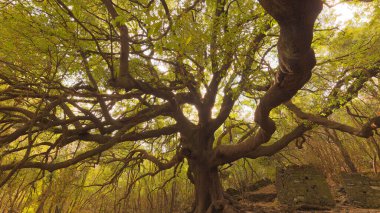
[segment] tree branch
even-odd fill
[[[302,119],[310,121],[316,124],[321,125],[327,128],[333,129],[348,133],[359,137],[368,138],[372,136],[373,136],[373,130],[380,127],[380,116],[375,117],[371,119],[370,120],[370,121],[363,125],[361,129],[359,129],[337,122],[329,120],[325,117],[303,112],[303,111],[291,102],[290,101],[284,104],[291,111],[298,117]]]
[[[268,142],[276,129],[275,123],[269,116],[270,111],[281,104],[291,99],[303,85],[311,78],[311,71],[316,63],[314,52],[311,48],[311,44],[313,36],[313,28],[315,20],[322,9],[322,1],[318,0],[312,0],[308,1],[300,0],[261,0],[260,3],[264,8],[280,25],[280,35],[278,43],[278,48],[280,67],[277,75],[275,84],[269,89],[261,100],[255,112],[255,121],[260,127],[258,133],[240,144],[219,146],[214,150],[211,162],[215,166],[234,161],[248,154],[262,144]]]

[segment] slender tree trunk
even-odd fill
[[[352,173],[357,173],[358,171],[350,156],[349,155],[348,151],[345,148],[340,140],[336,140],[335,142],[334,140],[335,146],[336,144],[343,157],[345,163]]]
[[[377,163],[377,159],[380,159],[380,147],[375,138],[376,137],[369,137],[367,141],[369,145],[369,147],[373,148],[374,150],[372,161],[373,171],[376,175],[378,173],[377,166],[378,166]]]
[[[41,194],[39,198],[40,202],[40,203],[36,211],[38,213],[43,213],[44,211],[45,203],[51,191],[52,182],[51,180],[46,190]]]
[[[170,213],[173,213],[174,211],[175,204],[176,190],[176,182],[174,181],[171,188],[171,194],[170,209]]]
[[[358,171],[349,154],[345,147],[343,145],[340,139],[335,130],[332,131],[332,134],[329,130],[325,129],[326,133],[331,137],[332,141],[338,148],[341,154],[346,165],[350,170],[350,172],[355,173],[359,172]]]
[[[373,166],[373,170],[374,174],[377,174],[378,173],[377,168],[377,159],[376,154],[373,159],[373,163],[372,161]]]

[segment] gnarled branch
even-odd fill
[[[277,21],[280,26],[280,35],[278,43],[278,49],[280,68],[276,77],[276,81],[261,99],[259,104],[255,112],[255,121],[260,127],[259,132],[242,143],[236,145],[220,146],[214,150],[212,161],[212,165],[215,166],[230,162],[245,156],[262,144],[268,142],[276,129],[275,123],[269,116],[270,111],[281,104],[289,100],[304,86],[311,76],[311,71],[316,63],[314,52],[311,47],[314,23],[318,15],[322,9],[322,0],[261,0],[260,3],[269,14]]]

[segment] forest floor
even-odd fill
[[[344,194],[338,192],[338,190],[334,193],[336,198],[336,204],[335,208],[328,210],[322,210],[308,209],[296,210],[291,208],[287,206],[282,205],[277,201],[276,196],[276,191],[275,186],[272,184],[251,192],[247,192],[243,194],[238,202],[241,208],[242,212],[247,213],[283,213],[304,212],[327,213],[342,213],[340,212],[349,213],[380,213],[380,209],[367,209],[355,207],[349,204]]]

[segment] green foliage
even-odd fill
[[[183,209],[191,205],[193,188],[188,179],[189,164],[185,159],[167,170],[152,162],[152,157],[166,164],[182,149],[181,132],[164,129],[183,124],[176,120],[175,113],[181,114],[196,127],[200,127],[200,109],[194,100],[198,97],[202,98],[212,89],[210,85],[215,76],[220,75],[214,102],[211,108],[211,119],[215,119],[221,111],[226,96],[236,101],[227,117],[213,135],[215,139],[214,146],[240,143],[257,132],[258,127],[254,122],[254,110],[268,85],[273,84],[273,77],[278,67],[276,45],[280,28],[264,11],[256,1],[229,1],[223,6],[209,0],[193,5],[194,1],[166,1],[170,15],[159,1],[113,1],[118,15],[114,20],[101,1],[79,1],[67,0],[62,1],[7,1],[0,3],[0,111],[0,168],[21,167],[14,176],[11,169],[0,170],[0,181],[10,178],[0,192],[0,208],[23,212],[36,212],[40,207],[47,211],[57,208],[65,212],[114,212],[129,209],[134,212],[165,211],[169,204],[172,209]],[[313,47],[316,51],[318,63],[310,82],[291,100],[305,112],[323,116],[359,128],[366,121],[380,111],[380,83],[377,77],[368,78],[368,70],[379,68],[380,54],[380,12],[379,1],[375,1],[368,6],[355,1],[352,5],[363,10],[370,7],[368,23],[360,23],[360,17],[338,28],[332,27],[333,15],[328,12],[318,22]],[[341,168],[347,169],[339,147],[330,140],[315,123],[298,118],[283,105],[270,112],[278,128],[266,146],[274,144],[298,125],[314,128],[305,137],[304,149],[300,149],[293,144],[274,156],[251,160],[241,159],[233,163],[230,168],[219,168],[224,187],[244,187],[264,177],[274,179],[275,167],[293,164],[315,164],[336,177]],[[344,148],[361,171],[375,170],[380,156],[378,135],[368,140],[354,138],[344,133],[338,133]],[[128,89],[112,86],[112,81],[119,76],[121,48],[119,26],[127,26],[129,31],[129,74],[136,85]],[[6,139],[25,126],[29,128],[10,142],[2,142]],[[33,166],[39,163],[49,166],[67,164],[59,169],[43,169]],[[359,116],[347,116],[346,105]],[[229,11],[215,18],[216,9]],[[28,111],[7,110],[6,106]],[[257,43],[253,42],[260,35],[264,37]],[[146,150],[150,158],[146,157],[141,150]],[[176,98],[166,98],[169,92]],[[177,108],[171,107],[172,103],[179,103]],[[82,156],[87,158],[72,162]]]

